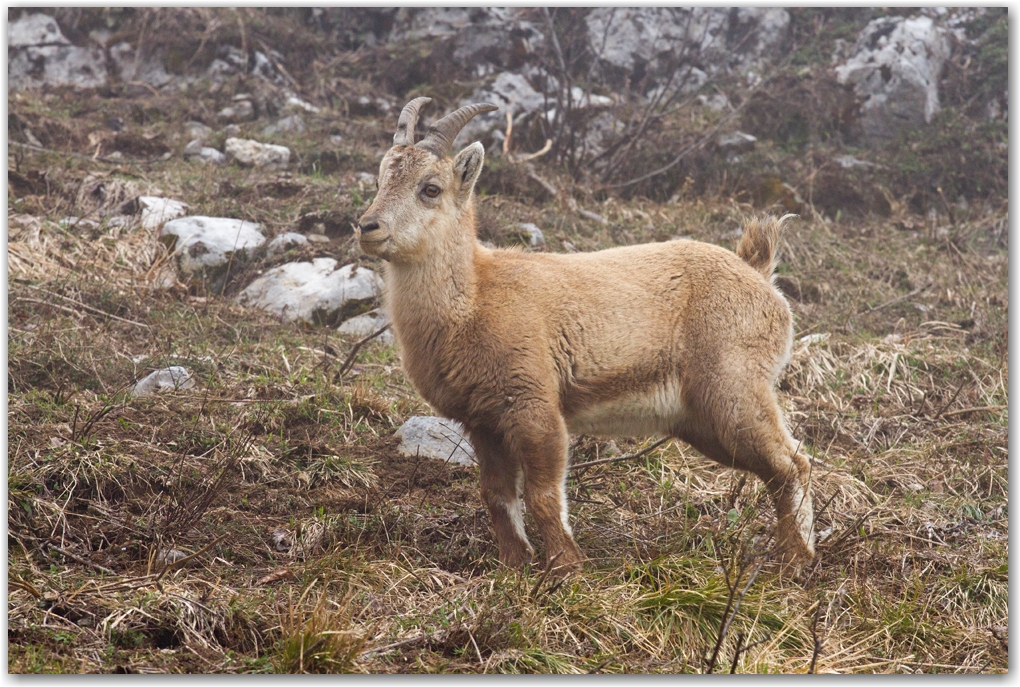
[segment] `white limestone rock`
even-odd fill
[[[241,305],[260,308],[276,315],[287,321],[297,321],[332,326],[353,315],[371,308],[380,296],[383,284],[381,278],[372,270],[352,264],[337,268],[337,260],[330,258],[316,258],[311,262],[296,262],[284,264],[270,270],[253,282],[238,295],[236,300]]]
[[[254,106],[250,100],[243,99],[235,102],[229,106],[223,108],[216,114],[220,119],[229,122],[245,121],[253,118],[255,111]]]
[[[390,322],[388,318],[383,311],[375,310],[352,318],[342,323],[337,330],[339,334],[354,337],[360,339],[373,334]],[[396,342],[391,328],[374,338],[371,343],[377,342],[383,345],[392,345]]]
[[[546,244],[544,234],[538,226],[532,223],[519,223],[518,227],[527,239],[529,245],[533,248],[544,248]]]
[[[187,213],[188,204],[173,199],[153,196],[141,196],[137,199],[140,210],[140,223],[143,228],[153,230],[160,230],[166,222],[182,217]]]
[[[284,168],[288,165],[290,157],[290,149],[284,146],[260,143],[254,140],[231,137],[225,141],[225,152],[228,158],[233,160],[239,165],[249,167],[262,167],[271,169]]]
[[[717,140],[717,144],[721,151],[728,153],[743,152],[749,152],[754,150],[757,140],[755,136],[739,131],[719,136]]]
[[[106,85],[108,76],[103,53],[99,48],[88,48],[66,45],[28,46],[18,50],[10,60],[8,68],[8,90],[22,90],[47,86],[72,86],[76,88],[90,88]]]
[[[304,119],[298,114],[293,114],[282,118],[273,124],[268,125],[262,129],[262,134],[267,137],[276,135],[282,133],[295,133],[299,134],[304,132],[306,127]]]
[[[130,393],[134,397],[146,397],[160,391],[167,390],[190,389],[194,387],[196,383],[187,369],[179,366],[170,366],[170,367],[154,371],[144,378],[136,383]]]
[[[167,241],[172,241],[179,258],[181,272],[186,276],[214,276],[230,261],[233,254],[235,260],[243,260],[266,241],[258,224],[237,219],[200,216],[189,216],[167,222],[163,225],[160,235]]]
[[[476,464],[475,453],[467,437],[466,431],[460,423],[449,419],[427,416],[415,416],[407,420],[394,435],[402,441],[397,450],[402,456],[429,458],[440,460],[459,465],[472,466]]]
[[[200,122],[194,121],[190,121],[185,124],[185,130],[188,137],[193,140],[197,140],[201,143],[212,137],[214,130],[210,127]]]
[[[302,99],[294,93],[289,93],[285,101],[285,107],[292,109],[298,109],[313,113],[318,113],[322,109]]]
[[[273,256],[287,251],[292,248],[309,244],[308,238],[301,234],[294,232],[285,232],[274,237],[267,246],[266,252],[267,256]]]
[[[55,19],[51,16],[44,14],[39,13],[25,15],[8,24],[8,49],[32,46],[51,45],[68,45],[69,41],[63,35]]]
[[[183,152],[185,159],[206,164],[222,165],[226,163],[227,159],[225,155],[216,149],[211,147],[203,146],[202,141],[198,139],[193,139],[185,148]]]

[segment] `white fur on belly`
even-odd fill
[[[568,420],[568,427],[572,433],[623,436],[646,436],[654,434],[669,434],[683,417],[680,385],[678,381],[672,380],[663,384],[583,409]]]

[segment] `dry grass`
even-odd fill
[[[1004,207],[975,207],[952,226],[916,217],[917,236],[903,228],[906,215],[844,224],[807,215],[786,237],[780,278],[797,317],[798,341],[779,390],[793,428],[813,456],[819,556],[798,578],[782,578],[767,559],[775,517],[761,483],[717,467],[686,446],[670,442],[632,461],[596,465],[573,472],[568,486],[575,533],[589,560],[584,573],[557,584],[537,570],[502,570],[472,469],[398,457],[391,434],[408,416],[429,411],[404,378],[394,349],[368,345],[340,382],[335,375],[353,343],[328,330],[296,327],[180,285],[160,291],[158,273],[174,264],[150,232],[116,225],[89,189],[102,177],[108,198],[157,188],[190,204],[194,213],[245,216],[276,232],[335,205],[354,213],[363,201],[353,175],[386,143],[383,135],[354,139],[336,175],[198,169],[180,161],[133,161],[97,177],[95,162],[53,154],[10,155],[8,168],[27,178],[43,171],[51,186],[10,202],[8,350],[8,615],[10,672],[706,672],[1007,672],[1008,666],[1007,258],[1001,231]],[[553,251],[569,241],[580,249],[685,236],[733,247],[740,218],[753,209],[726,198],[679,197],[673,202],[598,200],[575,188],[575,203],[610,220],[604,224],[580,215],[565,199],[537,201],[522,191],[482,200],[491,240],[502,240],[517,221],[540,224]],[[135,378],[170,364],[186,365],[199,383],[193,390],[134,400],[124,394]],[[25,117],[58,117],[62,100],[25,97],[10,104]],[[606,457],[608,442],[579,436],[572,447],[574,463]],[[338,232],[313,255],[354,256],[349,237]],[[295,145],[310,148],[336,124],[323,115]],[[351,129],[384,132],[384,121],[357,120]],[[164,102],[167,133],[185,116]],[[66,215],[95,218],[96,225],[60,226]],[[232,289],[266,265],[257,263],[239,271]],[[623,453],[651,443],[617,440]],[[556,185],[569,186],[555,170],[542,170]]]

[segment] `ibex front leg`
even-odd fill
[[[520,567],[531,562],[534,553],[525,533],[522,504],[520,494],[523,484],[523,470],[516,456],[505,448],[504,442],[488,431],[479,430],[471,432],[471,440],[479,462],[481,496],[488,510],[499,548],[500,562],[511,567]]]
[[[568,436],[564,420],[556,411],[550,409],[539,414],[529,413],[529,422],[518,425],[510,439],[511,448],[519,457],[524,469],[524,491],[526,504],[538,527],[545,547],[546,566],[553,560],[553,574],[562,575],[580,569],[583,556],[574,542],[568,520],[565,484],[568,459]]]

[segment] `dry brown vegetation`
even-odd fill
[[[573,470],[568,488],[575,536],[589,559],[584,572],[559,583],[538,570],[502,570],[472,469],[399,457],[392,434],[405,417],[430,412],[402,375],[396,350],[369,344],[342,377],[337,371],[355,342],[324,328],[300,328],[234,305],[229,297],[266,262],[237,270],[222,296],[184,287],[155,289],[167,252],[149,232],[60,222],[156,191],[189,203],[191,213],[252,218],[270,233],[323,223],[331,240],[286,257],[358,257],[347,227],[373,190],[358,186],[357,172],[372,172],[394,125],[386,117],[307,115],[308,132],[287,139],[300,160],[289,174],[199,166],[181,160],[183,122],[204,104],[141,91],[113,95],[61,93],[9,96],[11,115],[29,124],[48,152],[11,146],[8,161],[8,662],[9,672],[1008,672],[1008,272],[1005,198],[993,197],[948,214],[918,215],[894,197],[887,214],[836,220],[809,204],[784,237],[779,280],[795,312],[798,343],[778,387],[790,423],[813,457],[818,556],[798,578],[782,578],[767,559],[775,518],[760,482],[719,468],[685,445],[670,442],[633,459]],[[733,247],[741,218],[762,208],[724,194],[678,193],[672,201],[595,196],[552,165],[538,169],[559,190],[556,198],[496,155],[482,172],[480,210],[483,238],[513,244],[515,223],[535,222],[556,252],[568,241],[581,250],[682,236]],[[160,139],[174,154],[169,161],[126,147],[122,161],[93,160],[87,134],[124,111],[143,113],[128,122],[125,138]],[[140,375],[173,363],[187,366],[199,383],[191,390],[132,400],[125,392]],[[603,459],[617,448],[600,437],[575,437],[573,463]],[[327,169],[311,162],[335,131],[343,141]],[[621,454],[641,450],[650,440],[617,441]],[[577,207],[603,215],[606,224],[578,214]]]

